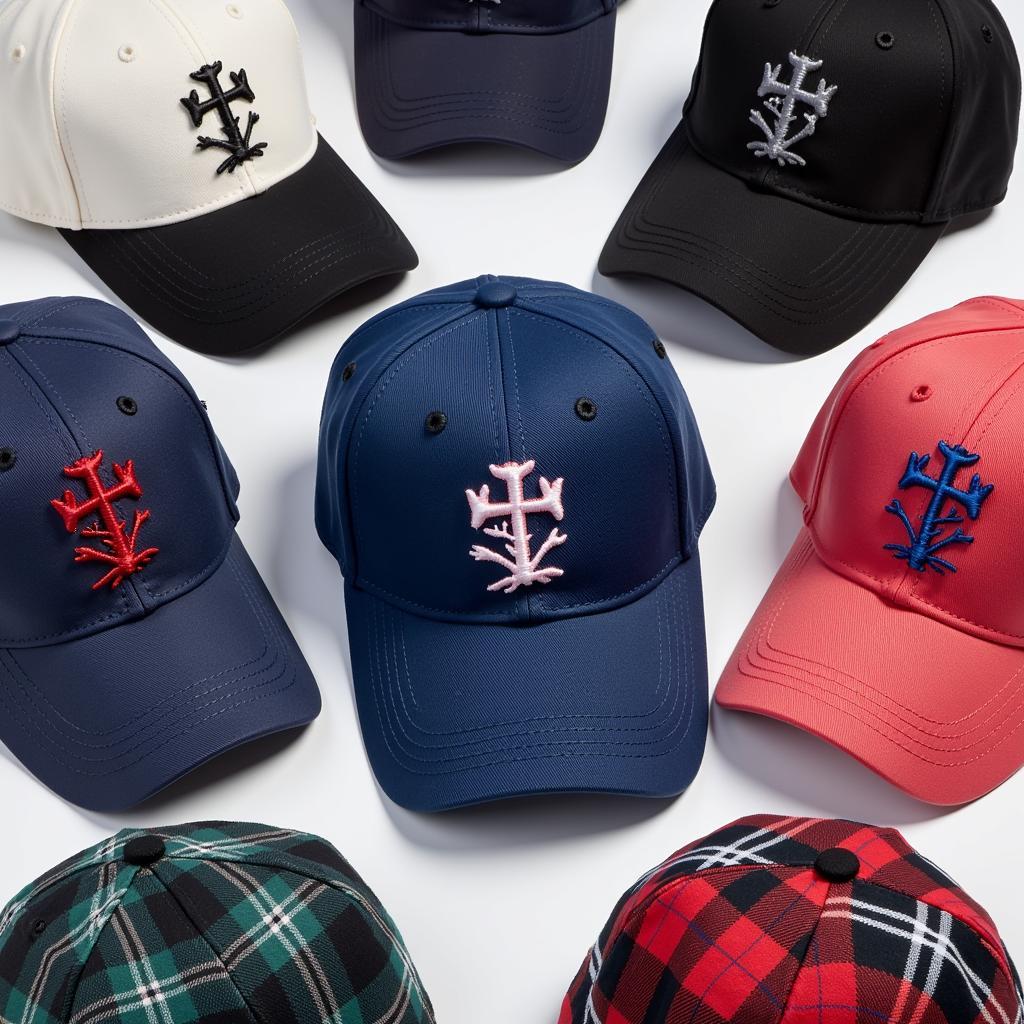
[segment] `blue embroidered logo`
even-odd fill
[[[972,477],[969,490],[962,490],[953,485],[961,468],[975,465],[982,457],[961,446],[952,446],[940,440],[937,448],[944,459],[943,471],[937,479],[927,475],[926,470],[931,460],[931,455],[911,454],[907,469],[899,484],[901,490],[921,486],[932,491],[933,496],[921,521],[920,529],[916,532],[901,502],[895,498],[885,510],[901,519],[909,538],[909,545],[887,544],[884,549],[893,551],[896,558],[907,561],[911,568],[922,573],[931,568],[940,575],[957,571],[956,566],[936,553],[953,545],[971,545],[976,539],[962,530],[964,518],[956,508],[961,505],[971,521],[979,519],[982,505],[995,488],[992,484],[982,485],[979,473]],[[951,502],[946,516],[941,514],[947,499]],[[941,537],[947,526],[955,526],[953,532]]]

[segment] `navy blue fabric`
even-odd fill
[[[402,643],[391,662],[410,672],[427,733],[443,735],[453,693],[458,692],[469,731],[499,720],[511,729],[500,742],[515,749],[525,722],[592,715],[606,724],[648,706],[664,682],[666,643],[682,642],[689,653],[674,665],[687,700],[706,706],[706,671],[696,542],[715,501],[714,483],[690,405],[669,360],[659,357],[654,333],[639,317],[617,304],[557,283],[486,277],[425,294],[372,319],[343,346],[330,376],[322,423],[316,506],[317,529],[346,576],[353,665],[368,748],[382,782],[395,801],[433,810],[530,790],[601,789],[662,795],[681,790],[691,779],[705,741],[700,719],[684,743],[667,753],[656,729],[657,765],[639,758],[604,761],[624,773],[615,785],[605,771],[589,772],[591,758],[542,778],[548,755],[498,782],[479,764],[451,790],[430,799],[431,783],[416,780],[400,750],[388,744],[390,721],[370,714],[374,693],[391,678],[371,637],[380,617],[401,625]],[[556,525],[569,538],[545,558],[565,575],[506,594],[487,590],[503,575],[502,567],[469,557],[475,543],[499,549],[501,543],[472,528],[466,492],[490,484],[492,501],[505,495],[488,466],[533,459],[537,467],[526,483],[527,497],[537,495],[540,477],[563,480],[564,519]],[[499,279],[518,293],[509,308],[482,308],[473,301],[479,286]],[[556,523],[548,515],[530,517],[534,552]],[[424,428],[430,412],[444,412],[448,423],[439,434]],[[586,421],[575,408],[582,397],[597,407],[596,417]],[[678,738],[679,722],[669,717],[659,724]]]
[[[385,18],[410,27],[440,31],[532,33],[546,33],[570,31],[614,10],[618,5],[618,0],[520,0],[506,5],[496,4],[490,0],[468,3],[464,0],[357,0],[357,4]]]
[[[219,751],[244,740],[310,720],[320,710],[316,684],[236,537],[238,481],[191,386],[128,316],[103,302],[71,297],[0,307],[0,319],[20,324],[19,338],[0,347],[0,445],[14,450],[17,462],[0,476],[0,505],[7,544],[0,579],[0,739],[37,775],[61,795],[90,808],[109,810],[133,805]],[[116,586],[94,587],[109,567],[97,562],[75,563],[76,547],[100,547],[101,541],[67,529],[51,503],[69,491],[80,503],[90,497],[82,481],[68,478],[64,468],[101,450],[100,478],[106,487],[115,483],[113,466],[131,461],[143,496],[114,502],[116,511],[130,528],[135,512],[149,511],[136,549],[158,548],[151,562]],[[126,398],[135,404],[133,415],[122,411]]]
[[[386,159],[400,159],[431,148],[463,142],[496,142],[532,149],[562,161],[577,162],[590,154],[602,132],[609,95],[615,32],[615,7],[589,2],[575,5],[587,10],[586,18],[566,9],[558,29],[530,30],[535,21],[526,15],[499,31],[494,22],[506,8],[461,4],[462,19],[491,18],[488,29],[477,31],[460,30],[458,19],[443,32],[437,22],[383,16],[375,5],[355,5],[357,103],[363,132],[370,149]],[[563,9],[561,4],[547,4],[545,10]]]

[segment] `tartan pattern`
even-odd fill
[[[763,816],[745,818],[679,851],[643,877],[623,895],[565,998],[558,1024],[876,1024],[899,1021],[915,1024],[1024,1024],[1020,983],[989,916],[935,866],[915,852],[897,831],[834,820]],[[820,852],[835,848],[851,849],[862,863],[856,880],[830,884],[812,867]]]
[[[148,831],[126,830],[58,866],[17,895],[0,916],[0,1024],[315,1024],[434,1024],[431,1005],[395,925],[365,883],[333,847],[313,835],[251,824],[201,823]],[[123,848],[131,839],[141,835],[159,835],[167,844],[164,858],[141,869],[123,862]]]

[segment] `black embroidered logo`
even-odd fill
[[[243,162],[262,156],[269,143],[250,144],[253,129],[259,120],[259,114],[250,111],[244,136],[240,129],[238,117],[232,115],[230,104],[236,100],[244,100],[250,103],[255,99],[244,69],[229,73],[233,86],[228,92],[224,91],[219,80],[223,62],[217,61],[210,65],[205,65],[190,75],[193,80],[206,84],[211,94],[210,100],[200,101],[197,90],[192,90],[189,96],[180,100],[188,111],[195,127],[200,127],[206,114],[214,110],[219,114],[226,141],[200,136],[196,144],[199,149],[217,148],[225,150],[230,154],[217,169],[217,175],[227,171],[231,173]]]

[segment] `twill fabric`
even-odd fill
[[[686,847],[640,879],[620,901],[566,996],[558,1024],[831,1024],[910,1024],[1020,1024],[1022,1017],[1019,980],[989,916],[934,865],[910,848],[899,832],[843,821],[760,815],[742,819]],[[838,849],[854,853],[860,865],[855,879],[832,883],[814,867],[822,853]]]
[[[6,1024],[335,1024],[431,1024],[431,1006],[394,923],[361,878],[331,845],[313,835],[254,824],[201,823],[142,833],[129,829],[63,863],[20,893],[0,916],[0,1019]],[[163,838],[167,853],[146,868],[124,863],[125,845],[141,834]]]

